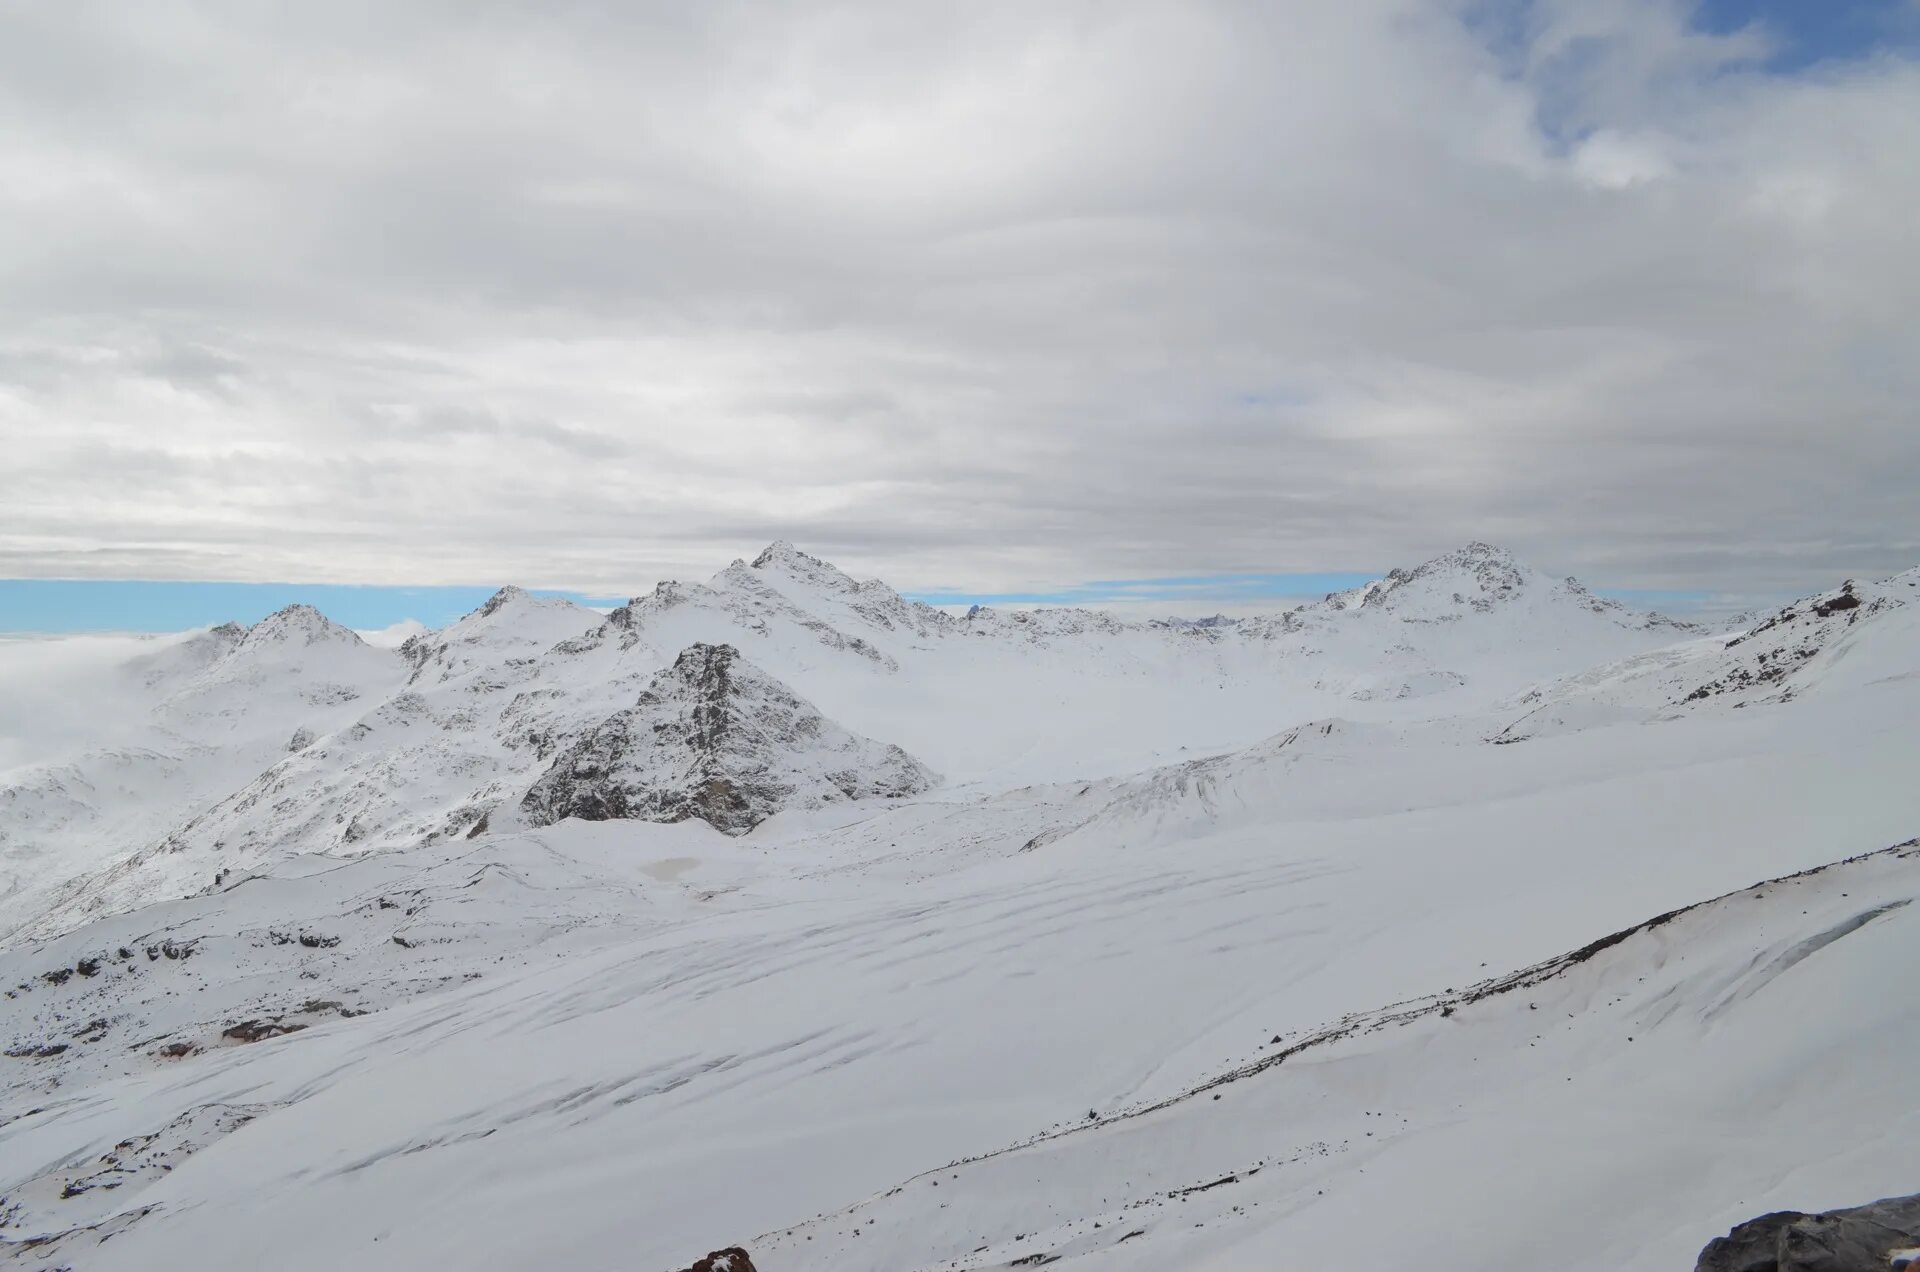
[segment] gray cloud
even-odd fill
[[[1694,33],[1681,0],[1275,4],[413,5],[79,4],[9,10],[0,30],[0,441],[8,458],[0,559],[8,573],[522,583],[627,592],[787,537],[904,586],[1044,590],[1089,578],[1382,568],[1478,535],[1609,585],[1771,592],[1920,562],[1920,321],[1920,65],[1898,53],[1783,77],[1760,69],[1765,33]]]

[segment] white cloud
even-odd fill
[[[1920,199],[1920,69],[1896,55],[1792,78],[1759,73],[1760,37],[1691,32],[1679,0],[1541,0],[1494,34],[1479,3],[1212,4],[657,6],[568,3],[523,13],[455,6],[62,5],[0,19],[0,360],[0,437],[9,463],[0,573],[528,583],[622,592],[786,536],[905,586],[1041,590],[1094,577],[1374,568],[1478,535],[1612,584],[1762,590],[1919,560],[1915,199]]]
[[[1584,139],[1572,152],[1571,165],[1579,179],[1604,189],[1621,189],[1674,175],[1674,165],[1659,139],[1645,136],[1631,136],[1609,130],[1601,130]]]

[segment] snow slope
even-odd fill
[[[1918,941],[1920,660],[1903,578],[1816,597],[1734,646],[1620,614],[1476,547],[1371,604],[1334,599],[1267,622],[1189,628],[1066,614],[938,616],[779,545],[667,605],[648,597],[537,648],[578,616],[501,607],[381,665],[392,687],[266,770],[280,775],[244,811],[226,801],[96,895],[126,894],[0,952],[0,1257],[29,1268],[674,1268],[710,1249],[743,1243],[762,1269],[1061,1266],[1344,1267],[1683,1268],[1707,1238],[1770,1206],[1826,1207],[1910,1190],[1920,1005],[1904,987]],[[524,794],[615,714],[635,747],[602,769],[637,798],[678,791],[696,759],[721,775],[772,771],[802,790],[850,753],[866,763],[935,730],[922,712],[966,701],[943,756],[978,759],[959,781],[879,798],[779,798],[744,836],[690,820],[522,821]],[[1773,643],[1820,647],[1776,682],[1692,698]],[[1355,695],[1420,665],[1461,677],[1441,693]],[[689,744],[714,703],[751,725],[740,746]],[[1086,712],[1087,749],[1064,726],[1019,749],[1056,714]],[[717,639],[741,692],[707,693]],[[165,900],[132,887],[185,861]],[[1549,667],[1546,684],[1514,687],[1508,662]],[[334,812],[371,830],[343,843]],[[1537,728],[1548,701],[1581,707]]]
[[[995,1268],[1036,1264],[1113,1268],[1391,1267],[1408,1250],[1430,1268],[1686,1267],[1709,1238],[1788,1195],[1833,1200],[1868,1196],[1911,1169],[1920,1001],[1886,994],[1890,975],[1920,955],[1920,840],[1653,918],[1542,964],[1455,990],[1342,1018],[1168,1100],[1099,1117],[1010,1149],[922,1172],[875,1198],[757,1241],[756,1257],[766,1268]],[[1794,1173],[1819,1179],[1788,1194],[1781,1181]]]

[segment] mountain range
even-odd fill
[[[1480,542],[1281,614],[1242,619],[1126,621],[1092,609],[944,611],[779,542],[699,583],[668,582],[608,613],[506,587],[456,623],[380,648],[305,605],[76,662],[66,746],[0,775],[0,984],[7,986],[0,1120],[0,1257],[34,1267],[680,1267],[703,1251],[741,1244],[760,1269],[1040,1266],[1668,1268],[1767,1207],[1842,1206],[1909,1191],[1920,1002],[1884,991],[1919,952],[1920,572],[1838,584],[1725,632],[1629,609]]]

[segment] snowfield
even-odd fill
[[[607,615],[508,589],[455,625],[378,648],[310,610],[154,641],[0,643],[0,685],[35,685],[35,708],[0,716],[0,811],[0,1259],[31,1269],[680,1268],[707,1251],[741,1244],[761,1269],[1170,1268],[1501,1269],[1686,1269],[1705,1242],[1766,1209],[1841,1207],[1915,1189],[1920,1120],[1920,846],[1920,572],[1841,585],[1722,635],[1627,610],[1481,543],[1281,616],[1204,624],[1124,621],[1087,611],[941,613],[780,543],[700,584],[669,583]]]

